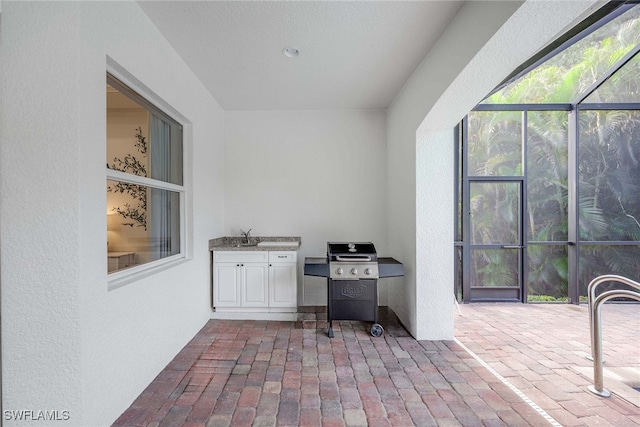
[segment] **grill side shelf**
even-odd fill
[[[304,275],[310,276],[325,277],[329,277],[329,265],[326,257],[305,257],[304,271]]]
[[[393,277],[397,277],[404,276],[404,268],[403,264],[393,258],[389,257],[381,257],[383,258],[378,258],[379,278]]]
[[[326,257],[305,257],[304,271],[304,275],[320,277],[329,277],[330,275],[328,262]],[[379,278],[404,276],[404,268],[403,264],[391,257],[378,258]]]

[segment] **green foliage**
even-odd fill
[[[579,110],[578,193],[577,207],[579,217],[578,232],[581,241],[640,241],[640,110]],[[640,5],[629,13],[538,67],[483,102],[490,104],[540,104],[569,103],[581,98],[597,79],[609,72],[615,64],[640,42]],[[526,213],[527,239],[532,242],[566,241],[568,237],[569,190],[568,185],[568,113],[563,111],[531,111],[526,113],[527,197]],[[470,176],[522,176],[523,113],[519,111],[473,111],[468,116],[468,170]],[[519,194],[493,185],[493,191],[474,184],[471,188],[472,243],[513,242],[513,222],[517,212]],[[568,297],[568,263],[566,246],[549,244],[527,246],[530,301],[566,301]],[[580,247],[579,275],[583,283],[598,275],[608,273],[637,276],[640,269],[639,246],[592,245]],[[587,98],[584,102],[640,102],[640,55],[637,55]],[[512,263],[501,251],[481,250],[471,261],[473,286],[502,286],[515,280]]]
[[[640,42],[640,8],[634,8],[573,45],[488,98],[482,103],[499,104],[530,104],[571,103],[601,76],[605,75],[612,67]],[[637,73],[630,73],[629,78],[637,87]]]
[[[515,257],[515,251],[485,250],[478,250],[473,252],[475,256],[472,262],[472,271],[475,271],[476,281],[472,284],[475,286],[494,287],[516,286],[518,282],[518,274],[517,269],[518,263]]]
[[[555,266],[556,271],[561,278],[566,281],[568,278],[568,262],[567,257],[558,257],[560,258],[556,258],[552,261],[554,268]]]
[[[117,181],[116,183],[107,186],[107,192],[127,194],[134,200],[135,204],[126,203],[122,206],[117,206],[112,209],[126,221],[121,224],[131,227],[141,227],[147,230],[147,188],[140,185]],[[132,154],[127,154],[122,158],[114,157],[112,164],[106,164],[109,169],[125,172],[133,175],[146,177],[147,173],[144,160],[146,156],[148,148],[148,143],[146,138],[143,134],[140,126],[135,131],[135,141],[134,146],[139,153],[139,157]]]
[[[527,297],[528,302],[568,302],[568,297],[556,297],[549,295],[528,295],[528,299]]]

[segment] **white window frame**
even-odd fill
[[[190,123],[183,116],[144,85],[128,73],[111,58],[107,58],[107,73],[118,81],[137,96],[135,101],[159,115],[164,116],[182,127],[182,185],[131,174],[111,169],[106,166],[106,180],[112,180],[140,185],[147,187],[175,192],[179,193],[180,215],[180,253],[107,274],[107,286],[110,291],[187,261],[192,258],[191,219],[191,183],[189,166],[191,162]],[[106,101],[105,103],[105,118],[106,116]]]

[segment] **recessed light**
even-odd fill
[[[287,47],[282,50],[284,55],[290,58],[294,58],[299,56],[300,55],[300,51],[298,49],[291,47]]]

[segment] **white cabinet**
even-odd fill
[[[268,252],[262,251],[243,252],[239,251],[229,251],[225,252],[214,252],[214,305],[219,308],[230,307],[268,307]]]
[[[268,268],[266,263],[246,263],[241,265],[241,299],[243,307],[268,307]]]
[[[297,312],[297,281],[296,252],[282,251],[214,251],[213,262],[213,269],[214,305],[217,311],[237,311],[290,312]]]
[[[214,264],[214,282],[217,286],[214,286],[214,300],[217,307],[241,307],[241,284],[240,280],[241,276],[239,266],[240,264],[223,262]]]
[[[293,308],[297,309],[297,274],[296,253],[294,252],[274,251],[269,253],[269,307]]]

